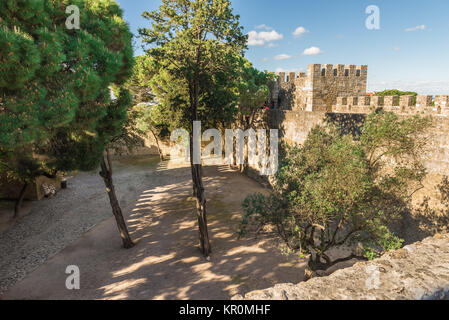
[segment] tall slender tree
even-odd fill
[[[273,73],[264,72],[260,71],[253,67],[252,63],[242,57],[241,68],[241,75],[238,84],[238,107],[237,122],[243,130],[247,130],[255,126],[263,125],[263,121],[257,121],[262,119],[260,117],[260,111],[264,108],[270,92],[269,87],[270,82],[274,80],[275,77]],[[242,173],[246,171],[249,165],[248,162],[248,151],[246,147],[244,158],[244,163],[240,165],[240,170]]]
[[[143,13],[143,17],[151,21],[151,27],[139,30],[144,42],[151,45],[147,52],[149,56],[153,57],[156,65],[160,72],[167,73],[186,89],[188,96],[183,114],[185,120],[189,120],[191,159],[191,168],[199,228],[200,249],[206,257],[210,255],[211,251],[207,222],[206,199],[204,189],[201,164],[194,163],[192,121],[207,121],[206,116],[211,111],[201,107],[201,99],[206,99],[209,93],[212,102],[218,93],[210,86],[212,82],[220,83],[222,88],[226,86],[225,75],[229,74],[235,64],[235,56],[243,51],[246,47],[247,37],[243,33],[239,21],[239,16],[234,14],[229,0],[163,0],[158,10]],[[222,104],[222,110],[227,109]]]

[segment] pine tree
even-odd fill
[[[237,75],[234,68],[236,61],[236,57],[246,46],[247,37],[243,33],[239,21],[239,16],[234,15],[229,0],[163,0],[159,10],[148,12],[144,12],[143,17],[151,21],[151,27],[139,30],[145,43],[152,45],[147,54],[153,58],[160,74],[167,79],[171,79],[176,82],[166,85],[175,85],[178,90],[169,92],[175,104],[180,107],[175,114],[180,116],[179,121],[187,124],[183,127],[190,130],[191,167],[194,192],[196,198],[197,216],[200,234],[200,249],[207,258],[211,252],[207,223],[206,202],[202,177],[202,168],[200,164],[195,164],[193,160],[193,146],[192,121],[213,121],[220,119],[227,120],[231,118],[234,111],[232,104],[227,104],[221,100],[233,95],[231,90],[232,86],[231,82]]]
[[[42,166],[53,171],[90,170],[105,162],[104,153],[113,136],[119,132],[126,117],[126,111],[130,103],[129,95],[124,91],[116,101],[112,101],[109,88],[112,84],[122,86],[131,74],[133,62],[132,37],[127,24],[122,18],[122,11],[114,0],[33,0],[7,0],[0,2],[0,124],[1,161],[6,167],[23,150],[27,150],[26,159],[38,153],[44,156],[45,162]],[[70,29],[66,28],[66,7],[75,4],[80,10],[80,29]],[[130,246],[128,239],[124,239],[125,248]],[[114,192],[113,188],[107,187],[109,191]]]

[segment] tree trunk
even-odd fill
[[[249,161],[248,148],[249,139],[248,138],[248,143],[245,143],[244,146],[244,154],[243,165],[242,163],[239,167],[239,170],[241,174],[246,174],[248,170],[249,165]],[[246,128],[245,130],[247,130]]]
[[[197,217],[199,229],[199,243],[200,249],[202,253],[205,257],[209,257],[211,253],[210,238],[209,240],[207,221],[207,210],[206,201],[203,183],[202,176],[202,165],[198,164],[193,164],[193,139],[191,139],[191,166],[194,196],[196,199]]]
[[[352,254],[346,257],[337,259],[333,261],[327,255],[323,253],[323,254],[315,256],[315,260],[311,254],[304,274],[304,282],[314,277],[316,277],[328,270],[331,267],[339,263],[349,261],[353,259],[357,259],[363,261],[369,260],[365,257]],[[321,262],[324,259],[326,261],[325,263]]]
[[[164,157],[161,149],[159,143],[159,141],[156,135],[153,131],[153,130],[150,129],[150,131],[152,134],[156,142],[157,147],[158,151],[161,161],[164,161]]]
[[[211,252],[210,240],[209,239],[207,223],[207,218],[206,201],[202,176],[202,164],[194,164],[193,143],[193,127],[190,136],[190,157],[193,186],[193,194],[196,199],[197,217],[199,228],[199,235],[200,249],[203,255],[207,258],[210,256]],[[200,85],[199,81],[200,77],[199,69],[201,66],[202,49],[201,44],[197,50],[196,65],[197,67],[194,74],[193,81],[189,84],[191,111],[191,120],[193,126],[193,121],[197,121],[200,120],[198,116],[199,97]],[[198,35],[198,40],[202,39],[201,32]]]
[[[245,174],[247,173],[249,166],[249,153],[248,155],[249,149],[249,140],[250,142],[249,136],[247,142],[248,143],[244,143],[244,155],[243,164],[239,165],[239,169],[240,173]],[[252,118],[251,116],[246,116],[244,114],[240,120],[242,126],[243,124],[243,131],[245,132],[250,129],[251,129],[253,123]],[[237,149],[236,147],[235,150]]]
[[[327,265],[321,262],[322,255],[315,254],[315,257],[311,254],[306,268],[304,272],[304,281],[307,281],[317,276],[318,275],[318,271],[325,271],[331,265]]]
[[[15,203],[14,214],[13,219],[17,218],[19,215],[22,204],[25,194],[26,190],[28,186],[28,183],[24,183],[24,184],[21,190],[18,198]]]
[[[100,176],[103,178],[109,198],[112,209],[123,243],[124,248],[128,249],[133,247],[134,244],[129,234],[119,203],[117,199],[113,182],[112,177],[112,169],[110,160],[108,155],[108,159],[109,168],[107,165],[104,158],[102,159]]]

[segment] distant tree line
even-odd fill
[[[375,92],[374,96],[397,96],[410,95],[415,97],[419,94],[418,93],[411,91],[401,91],[397,89],[389,89],[387,90],[382,91],[378,92]]]

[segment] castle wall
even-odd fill
[[[337,97],[337,102],[332,108],[332,112],[341,113],[369,113],[374,111],[379,108],[388,111],[403,115],[412,115],[416,114],[431,115],[440,118],[447,118],[449,115],[449,95],[438,95],[433,102],[433,97],[429,95],[422,95],[417,97],[411,96],[387,96],[383,97],[379,96],[361,96]]]
[[[308,281],[297,284],[280,284],[268,289],[250,292],[244,295],[237,295],[231,299],[236,300],[366,300],[449,300],[449,235],[447,234],[425,239],[421,242],[416,243],[395,251],[389,252],[380,258],[367,262],[360,262],[349,268],[339,270],[329,276],[314,278]]]
[[[275,109],[290,110],[294,103],[295,81],[295,77],[296,77],[295,73],[290,73],[287,77],[285,72],[281,72],[277,73],[277,77],[278,75],[277,81],[274,86],[272,93],[272,108]]]
[[[442,108],[435,104],[435,106],[430,105],[421,107],[411,106],[403,110],[409,112],[399,112],[402,106],[392,106],[384,105],[384,100],[379,97],[370,100],[370,103],[374,101],[375,105],[359,105],[360,98],[355,99],[355,97],[343,98],[338,99],[354,103],[350,108],[348,104],[339,106],[339,110],[334,106],[334,112],[329,113],[318,111],[309,112],[305,111],[299,111],[269,110],[264,112],[264,116],[270,129],[279,129],[279,135],[286,144],[302,144],[306,139],[308,134],[313,127],[326,121],[330,121],[339,125],[343,128],[344,132],[348,134],[358,134],[367,114],[373,112],[380,102],[384,109],[396,112],[401,117],[408,117],[416,113],[414,108],[422,109],[424,110],[417,113],[424,114],[431,115],[433,119],[433,127],[427,132],[428,150],[423,156],[423,162],[429,172],[441,175],[449,175],[449,138],[449,110],[444,109],[449,107],[449,96],[441,96],[439,103],[445,102],[448,107]],[[407,98],[400,98],[399,103],[404,102]],[[417,101],[423,98],[426,102],[426,98],[418,97]],[[439,108],[441,108],[441,113],[439,113]]]
[[[325,111],[330,112],[338,97],[343,97],[365,95],[367,86],[367,74],[368,68],[367,66],[343,65],[338,65],[334,66],[330,64],[321,65],[319,64],[315,64],[308,67],[308,73],[311,78],[313,91],[313,99],[312,104],[307,106],[307,111]]]
[[[266,118],[270,129],[279,129],[279,135],[287,144],[301,144],[305,141],[310,130],[315,126],[324,122],[326,114],[322,112],[287,111],[275,110],[270,110],[265,112],[267,113]]]
[[[400,117],[409,117],[416,114],[432,116],[433,120],[433,127],[427,132],[428,151],[423,157],[424,163],[429,172],[445,175],[449,175],[449,138],[449,100],[449,96],[445,95],[436,96],[435,101],[432,100],[432,96],[417,96],[416,99],[412,96],[401,96],[373,97],[361,96],[363,97],[338,97],[336,105],[332,108],[334,113],[347,114],[367,114],[381,108],[386,111],[394,112]]]
[[[363,66],[347,65],[338,65],[334,66],[330,64],[314,64],[308,66],[308,73],[297,73],[291,72],[287,74],[283,72],[278,73],[278,79],[274,86],[272,93],[272,108],[284,110],[304,111],[315,111],[330,112],[338,97],[366,95],[368,66],[364,65]]]

